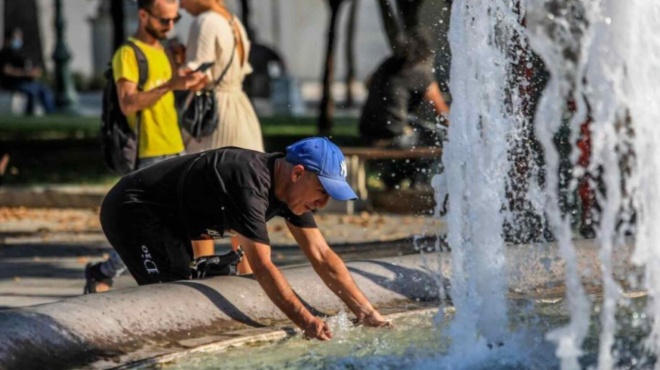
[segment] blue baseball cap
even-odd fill
[[[339,148],[327,138],[323,137],[314,137],[299,141],[287,147],[286,152],[286,160],[295,165],[300,165],[304,166],[306,170],[313,172],[317,175],[323,187],[332,198],[341,201],[357,199],[357,196],[346,180],[347,170],[345,159],[343,154]]]

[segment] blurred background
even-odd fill
[[[319,0],[226,0],[227,6],[239,16],[248,29],[254,46],[250,60],[255,68],[252,79],[246,82],[246,88],[257,104],[260,114],[289,113],[298,115],[313,114],[313,108],[322,98],[322,84],[331,13],[337,11],[332,90],[335,102],[346,103],[347,95],[346,77],[351,69],[353,102],[359,104],[365,97],[364,81],[383,58],[391,52],[380,3],[392,8],[392,14],[384,16],[396,22],[397,3],[416,8],[402,11],[416,11],[417,23],[432,32],[437,61],[436,75],[442,84],[447,80],[449,55],[445,34],[448,26],[449,5],[443,0],[409,1],[350,0],[339,1]],[[64,40],[70,55],[70,69],[76,91],[80,92],[79,103],[84,114],[99,114],[101,109],[93,102],[100,99],[100,89],[103,85],[103,74],[117,45],[137,28],[136,2],[129,0],[24,0],[20,1],[0,0],[0,25],[4,31],[18,26],[24,30],[25,52],[50,72],[54,72],[53,55],[57,49],[56,7],[61,6],[61,26],[64,30]],[[295,86],[291,87],[300,97],[304,106],[291,106],[288,112],[280,107],[275,107],[269,82],[284,75],[295,80]],[[185,43],[192,17],[182,9],[182,18],[170,36]],[[3,110],[10,108],[4,100]]]
[[[393,40],[401,31],[421,26],[431,35],[434,58],[433,72],[448,102],[447,83],[450,54],[446,36],[449,20],[450,0],[226,0],[226,6],[243,21],[253,44],[249,59],[255,71],[245,80],[244,87],[260,118],[267,151],[278,150],[301,137],[317,134],[331,135],[340,145],[359,145],[357,123],[367,92],[364,83],[382,60],[392,53]],[[137,6],[133,0],[0,0],[0,25],[5,32],[17,28],[23,29],[23,50],[32,65],[44,67],[40,80],[52,89],[55,95],[56,113],[45,115],[43,107],[37,106],[33,116],[24,116],[26,100],[20,93],[0,89],[0,152],[11,154],[2,185],[63,184],[71,183],[82,184],[113,183],[117,177],[103,167],[98,140],[104,73],[115,50],[137,28]],[[182,18],[168,37],[185,45],[192,17],[181,9]]]

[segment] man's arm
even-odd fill
[[[438,83],[434,81],[429,86],[426,91],[425,95],[425,99],[431,103],[437,114],[448,118],[449,112],[449,108],[446,103],[443,97],[439,87]]]
[[[42,69],[38,67],[30,68],[32,69],[19,68],[7,63],[3,66],[2,71],[5,75],[20,78],[28,78],[35,79],[40,77],[42,73]]]
[[[171,80],[159,86],[148,91],[138,91],[137,83],[121,78],[116,83],[119,103],[121,110],[124,115],[130,115],[154,105],[167,93],[174,90],[188,90],[201,89],[205,80],[205,75],[200,72],[194,72],[186,71],[184,75],[180,75],[173,76]]]
[[[257,243],[239,234],[238,237],[240,245],[242,246],[248,261],[253,270],[254,277],[264,290],[270,299],[298,326],[302,329],[307,337],[314,338],[321,340],[328,340],[332,338],[332,334],[329,329],[326,323],[309,312],[295,294],[290,286],[278,268],[272,262],[270,254],[271,249],[270,246],[262,243]]]
[[[358,322],[370,326],[387,326],[391,325],[389,321],[385,320],[373,306],[356,285],[343,261],[328,245],[318,228],[303,228],[297,227],[287,222],[287,226],[316,271],[327,286],[348,306],[358,319]]]

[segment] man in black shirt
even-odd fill
[[[126,175],[108,192],[101,209],[101,223],[106,236],[140,285],[187,279],[192,277],[191,262],[203,256],[195,256],[190,240],[215,239],[232,234],[237,236],[256,279],[276,305],[310,337],[327,341],[332,335],[326,323],[312,315],[295,295],[279,270],[270,259],[270,245],[266,222],[275,216],[285,217],[288,227],[301,248],[328,287],[344,301],[362,323],[372,326],[385,326],[389,325],[356,286],[343,262],[329,247],[316,225],[312,211],[323,208],[331,197],[342,201],[357,198],[346,181],[346,167],[341,150],[326,138],[310,138],[288,146],[286,154],[262,153],[238,148],[228,147],[168,160]]]
[[[401,149],[419,146],[435,146],[440,144],[439,130],[435,121],[427,121],[421,118],[424,108],[431,108],[438,121],[446,125],[449,109],[443,98],[438,84],[432,72],[432,53],[428,36],[420,30],[412,30],[398,41],[395,54],[385,59],[377,68],[368,82],[368,96],[363,108],[359,124],[360,135],[366,145]],[[391,165],[391,160],[383,165],[383,172],[389,175],[382,178],[388,188],[394,187],[402,179],[410,176],[421,163],[415,163],[407,168],[403,164]]]
[[[23,42],[23,34],[21,29],[16,28],[6,31],[4,39],[3,47],[0,51],[0,83],[3,88],[20,92],[26,94],[27,97],[26,114],[34,114],[35,104],[38,99],[41,103],[46,113],[51,113],[55,109],[53,96],[51,90],[46,86],[37,80],[41,75],[43,71],[30,60],[24,56],[22,52]]]
[[[432,72],[432,54],[428,35],[420,30],[413,30],[398,40],[395,54],[387,58],[381,63],[368,81],[368,96],[363,109],[359,124],[359,130],[362,137],[370,144],[378,145],[378,141],[388,142],[386,144],[400,147],[417,145],[421,143],[432,145],[422,133],[412,136],[412,130],[417,128],[416,124],[421,124],[415,114],[425,103],[433,108],[435,114],[444,122],[449,111],[440,91],[439,86]]]

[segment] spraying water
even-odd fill
[[[615,311],[622,302],[621,287],[613,278],[612,251],[624,243],[624,235],[634,229],[636,238],[635,263],[645,268],[641,286],[649,292],[648,315],[660,312],[660,249],[653,243],[660,239],[660,229],[655,224],[660,217],[660,155],[657,148],[660,141],[660,89],[655,79],[660,73],[660,4],[652,0],[624,2],[613,0],[530,0],[526,2],[484,1],[453,1],[450,33],[452,60],[450,89],[453,97],[449,138],[443,159],[449,196],[448,240],[452,248],[453,279],[451,295],[457,310],[451,333],[454,352],[482,338],[490,345],[507,340],[505,294],[503,225],[508,221],[517,222],[508,206],[506,174],[518,165],[507,153],[528,125],[532,114],[535,137],[541,144],[544,160],[543,181],[530,181],[543,187],[528,186],[522,190],[531,208],[542,210],[565,264],[566,297],[570,315],[569,324],[548,333],[547,338],[557,345],[556,354],[564,369],[579,369],[583,343],[590,325],[591,303],[584,289],[573,239],[571,214],[566,209],[566,197],[575,191],[577,177],[588,176],[600,207],[595,219],[604,297],[600,315],[601,329],[599,341],[598,368],[615,368],[618,359],[613,349],[617,327]],[[526,101],[524,82],[516,74],[527,48],[540,57],[549,76],[537,105]],[[569,175],[562,177],[561,154],[556,143],[556,134],[567,129],[570,146]],[[578,165],[579,150],[573,146],[586,127],[591,134],[591,161]],[[656,355],[660,354],[660,320],[655,319],[646,346]]]
[[[452,299],[457,311],[451,332],[455,349],[468,348],[474,343],[483,340],[491,346],[502,344],[506,336],[507,319],[506,300],[507,283],[504,272],[504,240],[502,234],[504,217],[501,211],[504,197],[506,174],[510,167],[507,157],[509,134],[515,130],[515,123],[505,105],[509,84],[508,51],[518,19],[504,1],[457,1],[453,4],[449,38],[452,51],[451,81],[450,88],[453,98],[448,142],[445,147],[443,160],[449,193],[448,244],[461,247],[452,249]]]

